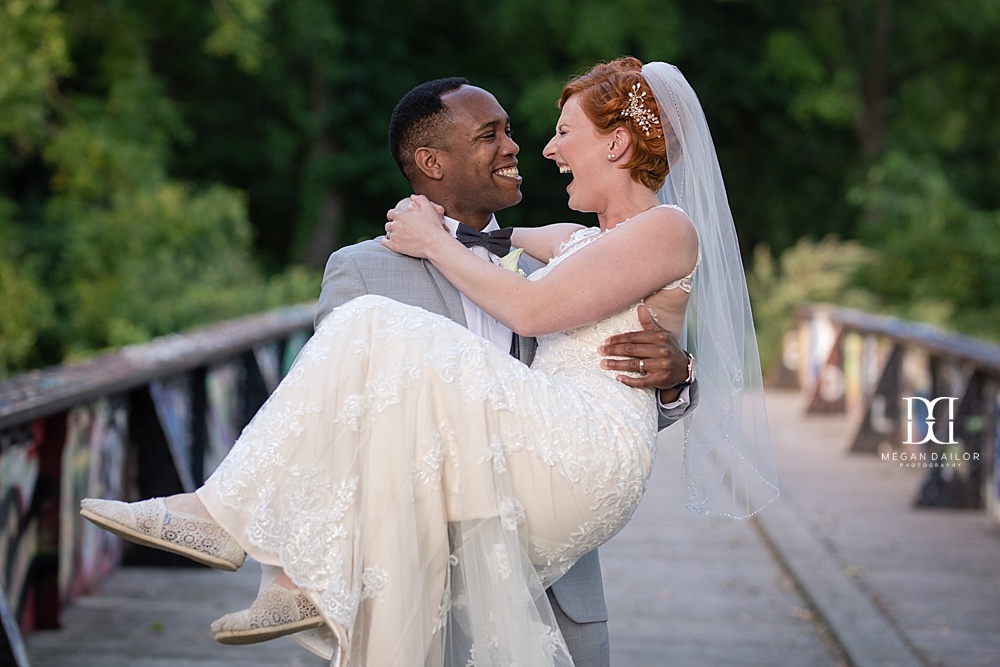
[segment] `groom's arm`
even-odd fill
[[[654,388],[658,389],[659,419],[659,429],[663,429],[680,419],[696,406],[698,401],[698,390],[696,381],[680,389],[678,385],[687,384],[691,379],[692,363],[686,352],[682,349],[675,335],[655,322],[645,307],[640,307],[638,313],[642,330],[609,337],[598,351],[606,357],[601,363],[604,369],[640,373],[640,359],[643,363],[640,377],[634,377],[625,375],[619,376],[619,380],[630,386],[644,388]]]
[[[659,401],[659,415],[658,430],[662,430],[684,417],[687,413],[695,408],[698,402],[698,385],[696,379],[690,386],[681,391],[678,399],[672,403],[666,404],[661,398]]]

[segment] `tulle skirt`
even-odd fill
[[[608,539],[626,523],[642,494],[654,458],[656,415],[651,394],[627,388],[605,373],[574,374],[572,364],[553,364],[548,371],[528,367],[448,319],[380,297],[366,295],[339,308],[322,323],[276,391],[244,431],[234,448],[198,494],[212,515],[272,577],[279,567],[316,603],[327,624],[295,637],[334,665],[399,666],[441,665],[449,652],[457,665],[572,665],[543,591],[581,556]]]

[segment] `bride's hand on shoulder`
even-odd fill
[[[452,236],[443,222],[444,209],[420,194],[399,201],[396,206],[388,211],[386,215],[385,236],[380,243],[398,253],[420,258],[428,257],[431,249],[437,244],[451,240]]]

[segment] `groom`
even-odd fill
[[[444,207],[446,223],[454,234],[459,221],[482,233],[499,229],[493,213],[519,203],[522,198],[517,163],[518,146],[511,137],[509,117],[493,95],[457,77],[426,82],[413,89],[399,101],[390,120],[389,141],[393,157],[415,192]],[[478,308],[447,281],[429,261],[395,254],[373,239],[333,252],[327,263],[316,319],[316,325],[334,308],[364,293],[381,295],[449,317],[529,363],[534,355],[534,339],[522,339]],[[598,555],[595,550],[584,557],[549,590],[549,599],[577,667],[604,667],[610,665],[607,619]],[[675,389],[688,379],[688,359],[672,335],[645,318],[643,331],[617,336],[604,354],[629,358],[604,360],[608,369],[639,372],[641,357],[646,375],[629,382],[634,386],[660,387],[662,429],[691,408],[687,390]],[[498,258],[481,245],[470,250],[496,263]],[[527,273],[540,265],[524,255],[519,266]]]

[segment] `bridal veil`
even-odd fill
[[[667,134],[669,174],[658,194],[661,203],[682,207],[697,229],[702,256],[690,298],[681,344],[694,355],[700,404],[685,417],[684,462],[689,508],[699,513],[748,518],[779,496],[764,402],[761,368],[746,283],[735,228],[711,134],[697,95],[676,66],[661,62],[645,63],[641,72],[658,104],[663,131]]]

